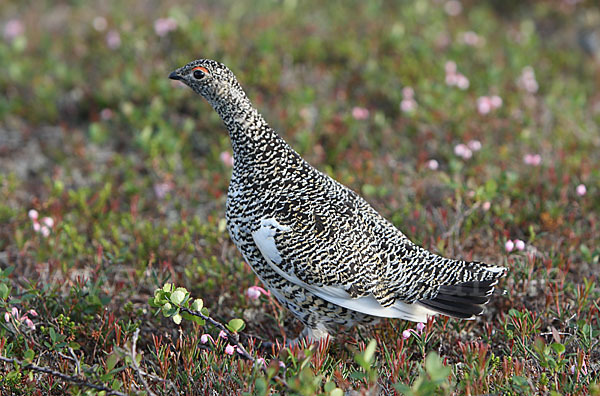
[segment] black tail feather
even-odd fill
[[[441,286],[436,297],[428,300],[420,300],[419,303],[442,314],[462,319],[471,319],[480,314],[484,311],[483,305],[489,302],[490,297],[498,280],[487,280],[485,281],[478,281],[466,282],[455,285],[449,285]]]

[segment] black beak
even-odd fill
[[[174,71],[170,73],[168,77],[173,80],[183,80],[183,78]]]

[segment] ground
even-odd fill
[[[253,4],[229,1],[184,3],[172,0],[158,3],[147,1],[0,3],[0,17],[0,261],[0,357],[13,363],[0,363],[0,394],[95,394],[109,388],[127,395],[145,390],[154,394],[353,394],[599,394],[600,289],[598,285],[600,249],[600,10],[594,1],[487,2],[446,0],[339,2],[259,1]],[[388,319],[375,326],[344,331],[324,346],[284,348],[277,345],[298,335],[302,326],[270,297],[254,287],[261,285],[229,240],[224,221],[225,198],[231,169],[231,148],[222,122],[206,102],[166,76],[173,70],[198,57],[218,59],[231,68],[267,121],[310,163],[360,193],[414,241],[440,254],[504,265],[510,269],[483,316],[471,322],[439,317],[424,326]],[[231,333],[224,339],[212,323],[197,323],[179,309],[182,296],[203,299],[204,314],[239,331],[239,348]],[[167,283],[186,290],[161,292],[173,307],[157,314],[155,291]],[[260,341],[276,342],[270,349],[259,348]]]

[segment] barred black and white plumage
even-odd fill
[[[498,279],[506,273],[506,268],[480,263],[444,258],[414,244],[356,193],[311,166],[273,131],[252,105],[231,71],[219,62],[203,59],[194,61],[171,73],[169,78],[182,81],[207,100],[221,117],[229,132],[234,154],[234,166],[227,199],[226,219],[231,238],[255,273],[270,291],[307,326],[304,334],[313,339],[321,338],[343,326],[371,322],[380,317],[398,318],[421,322],[438,313],[467,320],[483,312],[483,304],[487,303]]]

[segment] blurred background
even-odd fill
[[[14,289],[34,293],[29,304],[40,312],[39,323],[61,330],[56,315],[67,314],[74,320],[93,320],[109,310],[121,321],[154,333],[175,334],[172,322],[151,316],[145,301],[166,279],[188,288],[221,317],[245,317],[250,332],[270,339],[280,336],[279,323],[295,336],[299,325],[285,311],[275,317],[240,292],[258,282],[228,241],[224,221],[224,204],[232,161],[227,133],[218,116],[203,99],[166,75],[195,58],[212,58],[229,66],[266,120],[310,163],[357,191],[416,242],[439,253],[507,265],[512,270],[504,285],[511,293],[492,302],[491,316],[514,308],[541,318],[540,329],[552,324],[566,333],[579,286],[597,281],[600,252],[600,10],[595,0],[502,1],[448,0],[326,2],[300,1],[118,1],[92,2],[74,1],[1,1],[0,12],[0,266],[16,268],[2,281]],[[598,328],[598,287],[592,286],[580,315]],[[91,340],[86,328],[71,334],[82,346]],[[544,290],[565,291],[554,302],[543,298]],[[463,358],[440,347],[451,363]],[[443,337],[460,338],[460,329]],[[385,331],[405,325],[389,324]],[[594,359],[588,350],[583,361]]]

